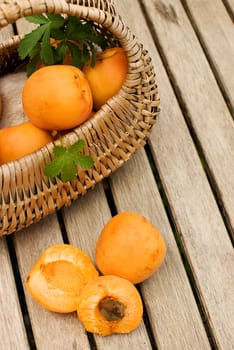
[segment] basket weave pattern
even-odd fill
[[[159,99],[154,70],[148,53],[138,41],[116,12],[112,1],[96,0],[80,0],[76,1],[54,0],[28,0],[20,1],[0,0],[0,29],[15,22],[20,18],[41,13],[63,13],[91,20],[101,26],[104,30],[108,30],[126,51],[129,65],[126,80],[118,94],[112,98],[89,120],[69,133],[64,138],[64,143],[68,145],[81,138],[86,142],[85,153],[92,155],[95,163],[93,168],[88,170],[78,169],[78,174],[76,179],[70,182],[64,183],[58,178],[50,179],[44,176],[43,170],[47,162],[52,159],[52,151],[54,144],[52,143],[35,152],[16,161],[0,166],[0,235],[9,234],[32,224],[65,205],[70,205],[72,201],[85,194],[89,189],[123,165],[146,141],[150,135],[152,127],[156,122],[159,111]],[[16,67],[18,61],[17,52],[17,46],[20,40],[19,35],[14,37],[0,44],[0,76]]]

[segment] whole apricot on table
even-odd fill
[[[25,122],[20,124],[0,129],[0,165],[12,161],[16,160],[39,149],[47,144],[53,140],[49,132],[41,129],[37,127],[30,122]]]
[[[127,279],[135,284],[143,281],[148,278],[159,268],[163,261],[166,253],[166,245],[162,236],[156,227],[146,218],[134,212],[123,212],[110,219],[104,227],[98,238],[96,245],[96,262],[99,269],[104,275],[115,275]]]
[[[67,244],[57,244],[46,249],[39,258],[32,268],[26,279],[26,287],[31,296],[40,304],[49,310],[60,313],[67,313],[76,311],[77,307],[77,300],[81,292],[85,285],[98,277],[98,273],[89,256],[77,247]]]
[[[90,117],[92,111],[93,105],[92,93],[88,82],[84,74],[79,68],[69,65],[53,65],[43,67],[34,72],[27,80],[23,88],[22,99],[23,108],[25,113],[32,123],[41,128],[49,130],[64,130],[73,128],[79,125],[85,121]]]
[[[98,55],[97,56],[95,65],[92,67],[91,63],[84,64],[83,70],[89,82],[92,91],[93,99],[94,109],[97,110],[103,105],[113,96],[118,93],[123,84],[125,80],[128,67],[128,62],[126,54],[123,48],[119,47],[115,47],[113,48],[109,48],[105,50]]]
[[[105,336],[117,333],[129,333],[138,327],[142,319],[143,311],[142,301],[139,293],[134,285],[129,281],[119,277],[107,275],[109,276],[100,276],[95,280],[85,286],[80,295],[77,306],[78,317],[88,332],[96,333],[100,335]]]

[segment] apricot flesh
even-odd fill
[[[46,249],[34,265],[27,277],[26,282],[26,286],[29,293],[33,298],[37,302],[49,310],[60,313],[67,313],[75,311],[77,307],[77,300],[82,290],[87,283],[98,277],[98,273],[91,260],[88,255],[78,248],[67,244],[57,244]]]
[[[100,276],[95,280],[85,286],[80,295],[77,307],[77,311],[78,317],[87,331],[104,336],[110,335],[116,333],[129,333],[138,327],[142,319],[143,311],[142,301],[139,293],[134,285],[129,281],[117,276]]]
[[[92,91],[94,109],[97,110],[106,103],[108,99],[115,95],[119,91],[125,80],[127,72],[128,67],[128,63],[126,54],[123,48],[119,47],[115,47],[113,48],[109,48],[105,50],[97,56],[96,63],[94,67],[89,64],[85,64],[83,70],[87,78]]]
[[[143,281],[151,276],[160,266],[165,258],[166,250],[166,245],[161,234],[153,224],[143,216],[133,212],[123,212],[113,217],[104,227],[98,238],[96,245],[96,262],[99,269],[104,275],[115,275],[127,279],[135,284]]]

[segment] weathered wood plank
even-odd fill
[[[2,348],[7,349],[27,349],[28,343],[21,310],[20,308],[19,301],[14,279],[11,263],[8,251],[5,237],[0,238],[0,239],[0,265],[1,269],[0,274],[0,302],[1,306],[0,321],[0,334],[1,344]],[[9,38],[12,34],[12,28],[9,26],[1,30],[0,35],[0,40],[1,42]],[[0,92],[2,86],[0,80]],[[9,337],[9,334],[12,334],[12,337]],[[0,95],[2,95],[1,91]]]
[[[19,349],[19,350],[28,348],[28,343],[19,302],[12,270],[11,263],[6,243],[6,240],[3,236],[0,240],[0,303],[1,307],[0,318],[0,337],[1,349]]]
[[[141,40],[146,43],[155,65],[162,105],[162,111],[158,123],[153,130],[150,142],[159,173],[165,189],[181,242],[187,255],[206,314],[218,345],[223,349],[230,348],[234,342],[232,328],[233,322],[233,308],[234,304],[233,295],[233,270],[233,250],[229,238],[210,188],[191,139],[179,107],[174,95],[167,76],[148,32],[142,29],[144,18],[137,14],[139,10],[136,3],[128,2],[127,6],[129,10],[124,12],[124,6],[122,6],[122,14],[128,21],[130,26]],[[165,23],[164,37],[167,56],[172,45],[172,51],[175,45],[172,41],[172,34],[168,28],[179,25],[172,21],[167,28]],[[159,22],[164,20],[159,19],[160,14],[156,12],[153,2],[145,2],[150,15],[154,18],[156,29],[160,27]],[[124,195],[123,184],[129,180],[126,173],[121,177],[122,168],[114,177],[113,186],[117,186],[117,179]],[[225,144],[225,134],[229,135],[229,143],[232,134],[226,129],[230,123],[224,122],[217,126],[216,134],[220,131]],[[127,208],[126,199],[119,196],[120,190],[116,189],[115,199],[121,202],[121,208]],[[128,201],[128,206],[139,204],[144,208],[141,197],[137,200],[130,197]],[[221,118],[226,120],[230,117],[220,116],[219,108],[215,114],[214,119]],[[194,100],[190,89],[190,95],[186,96],[188,105]],[[175,9],[180,24],[182,20],[178,11],[179,4]],[[183,60],[182,54],[177,56],[177,65]],[[128,197],[133,191],[128,182]],[[187,71],[180,68],[180,74],[187,75]],[[142,186],[141,182],[137,189],[142,194]],[[175,28],[175,37],[173,41],[177,41],[177,30]],[[209,120],[209,126],[213,128],[213,121]],[[186,86],[189,91],[192,82]],[[187,23],[185,30],[190,31]],[[180,42],[187,41],[180,37]],[[130,16],[134,8],[134,16]],[[214,83],[211,88],[216,90]],[[181,85],[185,89],[182,81]],[[227,196],[231,195],[225,192]],[[200,56],[196,58],[200,60]]]
[[[194,23],[198,30],[202,40],[205,46],[205,50],[208,54],[218,74],[218,78],[220,79],[226,93],[230,102],[231,108],[234,109],[234,80],[233,76],[234,68],[234,27],[230,18],[224,6],[222,1],[218,0],[195,1],[189,0],[182,1],[190,11]]]
[[[210,348],[195,300],[190,287],[178,249],[161,201],[156,184],[145,154],[142,149],[132,160],[116,173],[111,176],[111,186],[118,211],[124,211],[126,210],[135,211],[145,216],[159,229],[166,241],[167,247],[167,255],[165,261],[159,270],[148,280],[141,284],[141,288],[147,308],[152,329],[161,349],[208,349]]]
[[[51,349],[80,349],[80,344],[82,344],[82,350],[89,350],[90,348],[86,334],[83,328],[79,322],[75,313],[64,315],[50,312],[35,302],[25,289],[25,295],[29,314],[36,345],[38,350]],[[54,214],[44,219],[37,224],[33,225],[26,229],[19,232],[14,235],[14,239],[21,277],[22,277],[24,289],[26,277],[35,262],[43,251],[50,246],[59,243],[63,242],[56,215]]]
[[[233,121],[206,58],[195,34],[181,4],[178,0],[174,1],[168,0],[147,1],[143,0],[143,2],[153,26],[159,43],[171,72],[179,98],[182,100],[182,106],[185,110],[188,122],[194,131],[207,163],[212,181],[220,200],[223,205],[227,221],[232,229],[234,228],[234,186],[233,182],[234,166],[234,126]]]
[[[84,197],[75,202],[70,208],[64,208],[64,218],[68,236],[70,242],[88,253],[92,258],[95,263],[94,254],[96,241],[104,225],[111,217],[110,211],[102,185],[100,183],[94,190],[90,192]],[[151,347],[143,321],[139,328],[127,335],[114,335],[110,337],[103,337],[95,335],[95,339],[98,349],[103,350],[107,350],[111,349],[116,350],[123,349],[128,350],[132,349],[141,350],[150,350]]]

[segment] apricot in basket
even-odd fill
[[[16,125],[0,129],[0,165],[18,159],[39,149],[44,146],[48,143],[52,141],[53,139],[49,132],[41,129],[37,127],[30,122],[23,122],[23,123]]]
[[[52,65],[43,67],[34,72],[27,80],[24,86],[22,94],[22,102],[25,113],[32,123],[41,128],[49,130],[64,130],[73,128],[79,125],[88,119],[91,115],[93,104],[92,93],[88,82],[84,74],[79,68],[69,65]]]
[[[50,247],[45,250],[32,268],[26,279],[26,287],[31,296],[40,304],[49,310],[60,313],[67,313],[75,311],[77,308],[77,300],[81,291],[87,283],[97,278],[98,277],[98,273],[88,255],[78,248],[67,244],[59,244]]]
[[[93,67],[90,63],[85,63],[83,70],[87,78],[91,88],[92,92],[94,109],[97,110],[103,105],[113,96],[118,93],[125,80],[128,66],[127,56],[123,48],[119,47],[113,47],[105,50],[98,55],[96,59],[96,63]]]

